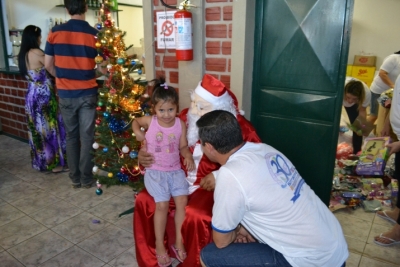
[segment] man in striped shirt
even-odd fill
[[[45,67],[52,75],[56,77],[56,85],[59,98],[59,105],[67,133],[67,153],[68,163],[70,171],[69,176],[72,181],[73,188],[85,187],[83,188],[90,188],[94,182],[92,172],[93,164],[92,145],[94,141],[95,121],[97,101],[96,64],[94,60],[98,53],[95,45],[96,41],[97,30],[89,25],[85,20],[85,14],[87,10],[87,6],[85,0],[64,0],[64,5],[71,18],[68,22],[54,27],[48,37],[45,49]],[[107,71],[101,66],[97,66],[103,74]]]

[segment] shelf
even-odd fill
[[[95,10],[97,11],[101,8],[97,7],[88,7],[88,10]],[[112,12],[120,12],[124,10],[122,10],[109,10]],[[65,5],[56,5],[56,7],[60,7],[65,8]]]

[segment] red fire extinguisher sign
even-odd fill
[[[189,11],[185,10],[178,10],[174,15],[175,33],[176,55],[176,59],[182,61],[186,61],[193,60],[192,32],[192,15]]]

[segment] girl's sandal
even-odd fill
[[[167,267],[171,266],[172,262],[170,257],[169,256],[167,252],[166,251],[164,255],[158,255],[156,251],[157,263],[158,261],[158,266],[163,267]],[[161,259],[163,263],[160,262]]]
[[[175,253],[176,257],[177,260],[181,262],[182,262],[186,259],[187,255],[187,253],[181,249],[175,247],[175,245],[171,245],[171,248],[174,253]],[[180,252],[184,258],[182,259],[180,256]]]

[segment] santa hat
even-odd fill
[[[199,83],[194,92],[199,96],[205,100],[216,106],[220,106],[224,104],[224,103],[228,103],[232,100],[236,110],[236,112],[242,114],[243,111],[239,111],[238,106],[238,102],[236,97],[221,81],[217,79],[213,76],[206,73],[203,78]]]

